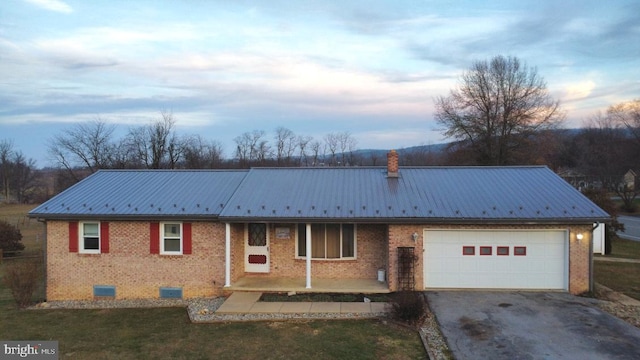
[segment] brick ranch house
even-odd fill
[[[608,222],[610,216],[546,167],[398,167],[398,154],[391,150],[386,167],[321,168],[255,168],[248,170],[103,170],[93,174],[30,212],[30,216],[46,223],[47,299],[208,297],[239,289],[269,291],[333,291],[337,289],[388,293],[402,289],[511,289],[556,290],[579,294],[591,290],[593,223]]]

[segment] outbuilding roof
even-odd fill
[[[515,167],[401,167],[397,177],[387,177],[387,167],[296,168],[254,168],[248,171],[219,170],[213,171],[100,171],[33,210],[29,216],[45,218],[77,218],[90,217],[215,219],[231,222],[263,221],[350,222],[368,222],[475,223],[479,222],[536,223],[583,223],[608,221],[609,215],[546,167],[534,166]]]

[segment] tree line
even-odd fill
[[[75,181],[83,177],[87,172],[92,173],[100,169],[202,169],[225,168],[247,168],[253,166],[346,166],[353,165],[353,155],[357,142],[349,132],[327,134],[320,141],[305,135],[297,135],[289,129],[277,126],[271,139],[265,130],[256,130],[244,133],[234,138],[235,150],[231,158],[225,158],[221,143],[214,140],[208,140],[199,135],[187,135],[179,136],[176,131],[174,114],[162,111],[159,119],[146,125],[130,128],[125,136],[120,139],[114,137],[115,125],[109,125],[99,119],[94,121],[78,124],[53,137],[49,143],[48,148],[53,160],[59,168],[66,170]]]
[[[32,199],[32,193],[38,190],[40,185],[38,173],[33,159],[27,159],[21,151],[15,149],[13,141],[6,139],[0,139],[0,182],[1,186],[0,195],[0,202],[15,201],[21,203],[30,202]]]

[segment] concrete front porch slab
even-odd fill
[[[227,290],[235,291],[284,292],[313,293],[390,293],[388,286],[385,282],[380,282],[375,279],[330,279],[312,278],[311,284],[311,288],[306,288],[306,283],[305,278],[288,278],[276,277],[254,276],[244,276],[231,284]]]

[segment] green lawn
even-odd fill
[[[256,322],[215,324],[190,324],[185,308],[82,310],[16,310],[12,303],[3,300],[0,304],[0,340],[59,340],[60,358],[89,359],[161,359],[166,358],[189,359],[362,359],[421,359],[426,356],[417,332],[402,327],[384,324],[376,320],[363,320]]]
[[[640,259],[640,242],[636,241],[629,240],[617,238],[612,241],[612,251],[610,255],[606,255],[605,257],[616,257],[621,258]]]
[[[631,297],[640,300],[640,263],[630,263],[599,261],[594,261],[594,280],[599,283],[607,287]],[[598,257],[609,257],[635,259],[640,259],[640,242],[616,238],[612,243],[612,251],[610,255],[603,256],[595,255]]]
[[[633,298],[640,300],[640,263],[625,263],[598,261],[594,261],[594,280],[598,283],[603,285],[611,289],[622,293]]]

